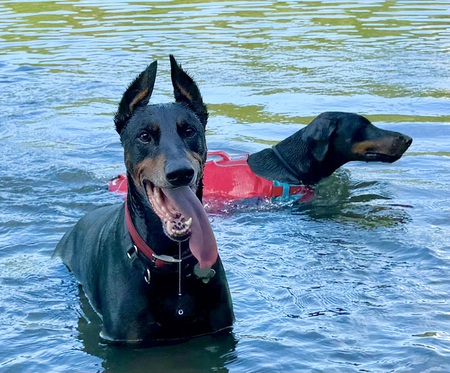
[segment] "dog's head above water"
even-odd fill
[[[153,212],[162,222],[165,234],[172,240],[181,242],[189,239],[189,245],[193,254],[199,261],[202,268],[213,264],[217,258],[217,247],[209,222],[201,202],[202,192],[202,178],[207,152],[205,133],[208,113],[196,83],[177,63],[174,57],[170,56],[172,82],[174,90],[175,102],[166,104],[149,104],[156,77],[157,65],[156,61],[149,65],[132,83],[123,96],[114,119],[117,131],[121,137],[129,183],[129,198],[133,199],[135,209],[138,215],[150,207]]]

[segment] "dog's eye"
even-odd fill
[[[146,131],[142,131],[144,132],[141,132],[139,136],[139,140],[143,142],[144,143],[148,143],[152,140],[151,135]]]
[[[197,132],[195,128],[191,127],[187,127],[184,129],[184,133],[185,137],[190,138],[194,136],[195,136],[196,132]]]

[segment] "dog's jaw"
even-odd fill
[[[401,156],[402,155],[393,155],[380,153],[376,152],[371,152],[369,151],[362,154],[361,159],[362,161],[371,162],[375,162],[392,163],[398,160]]]
[[[408,149],[412,142],[412,138],[403,134],[391,132],[394,135],[386,136],[376,141],[364,141],[354,144],[351,149],[352,153],[356,160],[370,162],[377,162],[392,163],[400,159],[404,152]]]
[[[154,212],[162,222],[164,233],[172,240],[179,242],[189,240],[189,247],[194,257],[198,260],[200,268],[209,268],[217,261],[218,255],[217,243],[204,207],[195,192],[195,187],[189,186],[185,186],[174,188],[161,188],[157,187],[149,181],[145,181],[143,184],[147,198]]]
[[[163,189],[156,187],[150,182],[144,182],[147,197],[152,208],[155,213],[162,221],[165,234],[174,241],[182,242],[190,238],[191,234],[192,217],[184,216],[167,196]]]

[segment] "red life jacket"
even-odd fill
[[[255,174],[249,166],[247,161],[249,154],[246,153],[231,157],[226,153],[222,151],[213,151],[208,153],[208,159],[206,163],[203,179],[204,188],[203,193],[204,200],[220,202],[224,202],[255,198],[269,199],[274,198],[283,199],[296,198],[303,202],[311,200],[314,194],[310,187],[303,185],[291,185],[265,179]],[[122,174],[109,181],[109,192],[127,193],[127,183],[126,176]]]

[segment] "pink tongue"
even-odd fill
[[[193,191],[188,186],[172,189],[163,189],[163,193],[167,196],[176,208],[188,219],[192,217],[193,221],[191,227],[191,235],[189,243],[191,252],[199,262],[200,268],[210,268],[216,261],[218,257],[218,252],[216,240],[204,208],[202,204]]]

